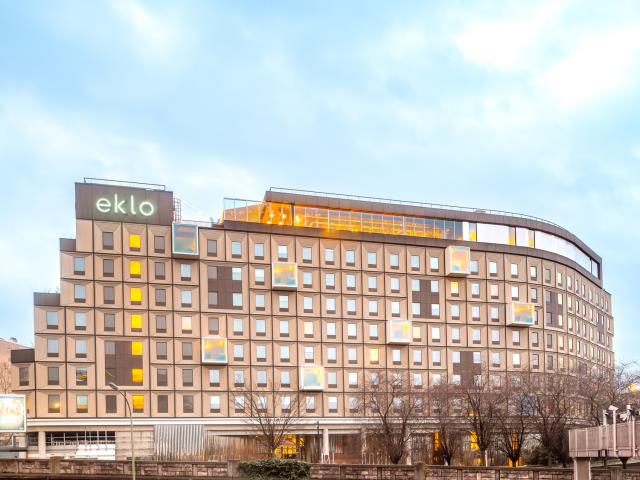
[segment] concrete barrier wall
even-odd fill
[[[541,468],[527,467],[514,468],[502,467],[452,467],[419,465],[357,465],[311,464],[311,477],[315,480],[448,480],[573,480],[573,469],[568,469],[540,467]],[[49,479],[82,479],[93,480],[98,479],[123,480],[131,477],[131,461],[71,460],[52,458],[48,460],[22,459],[0,460],[0,478],[15,478],[19,476],[26,478]],[[229,462],[168,462],[140,461],[135,463],[137,477],[149,479],[177,478],[190,479],[215,478],[224,479],[239,478],[237,471],[237,461]],[[640,480],[640,470],[623,470],[619,467],[609,468],[592,468],[592,480]]]

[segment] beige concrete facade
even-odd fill
[[[611,299],[599,280],[570,261],[557,262],[535,248],[522,248],[519,254],[487,244],[425,239],[423,244],[412,244],[395,235],[356,234],[230,221],[198,228],[199,255],[194,258],[172,254],[172,226],[77,218],[74,248],[61,248],[59,304],[34,306],[35,362],[14,363],[14,376],[29,379],[14,390],[27,395],[29,431],[125,430],[125,403],[107,384],[129,368],[129,381],[120,386],[135,398],[134,418],[145,431],[158,422],[195,422],[219,433],[246,432],[245,414],[235,403],[235,394],[242,389],[287,392],[299,398],[307,421],[298,428],[313,431],[317,426],[341,433],[358,431],[361,415],[350,411],[351,399],[360,395],[372,371],[403,371],[418,389],[444,379],[455,382],[474,372],[470,365],[461,365],[461,356],[489,366],[495,374],[526,368],[552,373],[576,369],[581,364],[614,365]],[[471,273],[461,276],[446,275],[446,244],[470,245]],[[206,336],[227,338],[227,364],[203,363],[201,347]],[[276,262],[296,262],[297,288],[273,288],[272,267]],[[534,304],[535,323],[528,327],[507,325],[507,315],[514,301]],[[324,388],[320,391],[303,390],[298,369],[306,364],[324,366]],[[394,319],[410,321],[411,337],[408,344],[393,344],[387,337],[387,323]],[[113,353],[124,346],[128,348],[126,355]]]

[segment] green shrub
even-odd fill
[[[243,462],[238,464],[239,471],[243,474],[243,478],[250,480],[267,480],[280,479],[289,480],[308,479],[310,475],[310,467],[308,463],[302,462],[295,460],[282,460],[273,459],[266,460]]]

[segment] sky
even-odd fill
[[[637,313],[640,227],[640,10],[636,1],[564,0],[533,2],[449,1],[445,2],[307,1],[20,1],[0,0],[0,173],[3,183],[0,207],[0,336],[30,344],[33,339],[32,291],[54,291],[59,285],[59,237],[74,237],[74,182],[89,176],[166,184],[195,216],[219,218],[223,197],[259,199],[270,186],[297,188],[515,211],[546,218],[571,230],[603,258],[604,287],[612,294],[616,325],[615,348],[618,360],[639,361]]]

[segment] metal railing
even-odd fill
[[[97,178],[91,177],[84,177],[84,183],[94,183],[107,185],[120,186],[150,189],[151,190],[159,190],[166,191],[166,186],[162,184],[147,183],[143,182],[129,181],[110,179]]]
[[[281,187],[270,187],[269,191],[274,192],[310,195],[327,198],[333,198],[364,201],[411,206],[475,213],[489,214],[507,216],[537,221],[548,224],[566,231],[565,228],[551,221],[538,217],[526,214],[501,210],[476,208],[452,205],[412,201],[394,199],[375,197],[324,192],[309,190],[285,188]]]

